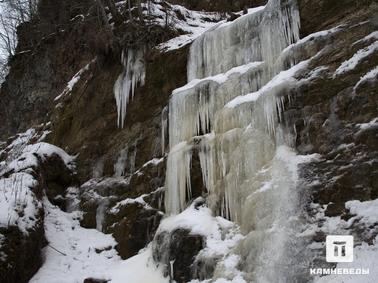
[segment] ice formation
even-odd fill
[[[166,138],[168,134],[168,108],[167,106],[163,108],[161,115],[161,150],[163,155],[165,154],[166,146]]]
[[[237,249],[237,257],[242,261],[244,277],[247,282],[278,282],[285,269],[294,264],[295,245],[290,244],[294,231],[293,227],[298,224],[297,209],[299,200],[296,192],[297,174],[297,164],[308,159],[297,155],[292,148],[295,132],[286,126],[282,115],[285,105],[290,102],[290,91],[297,82],[295,75],[309,65],[308,55],[297,52],[303,42],[299,43],[299,15],[295,1],[270,0],[266,6],[241,17],[231,23],[224,23],[206,32],[194,41],[191,47],[188,62],[188,84],[173,91],[169,106],[168,126],[169,130],[169,152],[167,166],[165,206],[168,214],[175,215],[186,209],[191,198],[191,163],[193,152],[198,152],[204,184],[207,190],[207,204],[214,214],[222,216],[239,224],[246,237]],[[215,278],[231,277],[219,264],[214,274]],[[272,269],[267,273],[267,265]]]
[[[145,81],[145,72],[144,53],[143,48],[136,50],[130,48],[122,52],[122,64],[124,68],[123,72],[121,73],[115,83],[114,88],[114,93],[116,101],[118,117],[117,122],[118,127],[123,128],[126,115],[127,106],[130,100],[132,100],[134,96],[135,90],[138,85],[144,85]]]
[[[268,2],[266,7],[241,17],[230,24],[223,24],[205,33],[195,41],[191,47],[188,65],[188,85],[174,91],[169,104],[169,141],[170,153],[168,157],[168,167],[173,169],[167,171],[167,192],[166,206],[169,213],[178,213],[186,207],[186,195],[190,196],[190,161],[194,137],[196,146],[200,148],[200,157],[204,179],[207,189],[211,192],[223,194],[221,202],[221,213],[236,221],[241,212],[232,204],[236,202],[235,195],[247,177],[252,177],[273,158],[279,136],[274,134],[285,102],[289,97],[284,95],[290,84],[296,80],[292,77],[305,63],[295,66],[295,60],[289,56],[290,51],[281,56],[282,50],[299,39],[299,14],[293,1],[280,1],[274,0]],[[281,73],[289,63],[292,67],[289,71]],[[243,101],[247,97],[251,99]]]

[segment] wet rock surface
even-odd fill
[[[13,226],[6,228],[1,227],[0,230],[1,244],[0,253],[1,257],[0,262],[0,276],[1,282],[8,283],[18,282],[23,283],[27,283],[32,276],[38,271],[43,262],[41,251],[46,244],[44,233],[43,217],[43,210],[41,210],[38,216],[37,224],[26,234],[19,230],[17,227]]]
[[[362,77],[376,66],[378,53],[373,52],[368,56],[359,61],[355,68],[342,72],[338,72],[338,68],[358,52],[371,44],[373,40],[360,40],[378,28],[375,17],[378,6],[371,1],[345,3],[330,1],[319,1],[315,3],[311,1],[299,1],[302,24],[301,32],[304,35],[336,26],[340,29],[330,37],[330,41],[313,62],[311,69],[318,70],[321,75],[301,83],[295,91],[293,104],[288,107],[285,113],[288,122],[295,125],[296,133],[296,147],[300,154],[318,153],[322,156],[316,161],[301,165],[301,178],[307,183],[302,188],[307,191],[307,211],[311,221],[318,227],[313,238],[314,242],[323,242],[328,231],[325,222],[330,218],[339,216],[346,221],[352,217],[346,206],[347,202],[352,200],[369,201],[378,198],[376,177],[378,173],[377,132],[374,120],[378,115],[378,87],[376,78],[359,83]],[[357,221],[356,225],[352,225],[349,232],[343,233],[352,233],[357,241],[364,241],[369,242],[378,234],[373,228],[369,233],[363,232]],[[311,5],[317,5],[316,13],[320,15],[309,17],[308,14],[312,9]],[[316,258],[313,266],[320,266],[325,263],[318,262]],[[319,209],[314,209],[314,205],[321,210],[323,216],[319,218]]]
[[[193,277],[193,265],[196,256],[204,247],[204,238],[200,235],[191,234],[190,231],[183,229],[178,229],[171,232],[165,232],[159,233],[155,236],[153,250],[153,256],[155,261],[165,264],[165,274],[177,282],[183,283],[190,281]]]
[[[80,209],[84,212],[81,222],[82,226],[88,228],[95,228],[105,233],[112,234],[118,244],[116,248],[122,258],[128,258],[136,254],[150,242],[153,238],[156,230],[163,216],[164,206],[163,202],[164,194],[164,176],[162,176],[166,164],[162,161],[154,163],[149,163],[145,165],[130,176],[125,179],[121,177],[116,178],[112,177],[100,179],[93,179],[87,182],[80,187],[79,200]]]
[[[297,147],[300,153],[319,153],[323,156],[321,161],[306,165],[303,171],[305,177],[315,176],[312,180],[318,180],[319,184],[314,186],[314,200],[322,204],[332,203],[326,210],[330,215],[341,214],[343,210],[342,206],[347,200],[356,199],[364,200],[375,199],[377,195],[374,177],[377,172],[375,161],[377,157],[376,139],[377,135],[376,125],[372,124],[371,127],[363,127],[364,123],[371,123],[378,115],[378,106],[377,85],[376,81],[367,82],[363,87],[355,87],[362,76],[374,68],[378,57],[376,52],[361,61],[355,69],[335,76],[334,71],[345,61],[352,57],[358,50],[368,46],[369,42],[357,42],[362,38],[375,30],[373,21],[362,23],[366,15],[357,13],[353,15],[346,13],[344,17],[349,17],[350,22],[339,32],[335,34],[331,44],[319,54],[316,65],[311,68],[325,68],[323,75],[299,87],[292,108],[301,109],[297,114],[302,120],[296,120],[297,130]],[[365,10],[368,19],[375,12]]]

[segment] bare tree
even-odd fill
[[[9,58],[13,56],[15,52],[17,45],[17,27],[24,22],[31,20],[35,16],[37,9],[37,0],[0,0],[0,81],[2,81],[6,75],[8,66],[7,65]]]

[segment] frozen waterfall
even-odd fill
[[[130,49],[122,51],[121,61],[124,68],[123,72],[119,76],[115,83],[114,88],[114,93],[116,101],[118,117],[117,122],[118,127],[123,128],[126,116],[126,112],[127,106],[130,100],[133,99],[135,90],[138,84],[144,85],[145,81],[145,71],[144,54],[143,49],[133,50],[135,49]]]
[[[290,103],[290,89],[296,82],[294,75],[308,64],[308,61],[299,61],[287,47],[299,40],[299,13],[294,0],[270,0],[264,9],[256,9],[232,22],[221,24],[205,33],[193,42],[191,47],[188,63],[188,84],[173,91],[169,106],[168,128],[169,136],[169,152],[167,166],[165,207],[169,215],[178,214],[186,208],[191,197],[191,162],[193,153],[198,151],[204,184],[207,190],[207,203],[215,215],[220,215],[238,223],[246,237],[237,249],[247,282],[296,282],[280,278],[280,274],[289,274],[288,270],[295,259],[290,243],[294,227],[299,222],[296,212],[298,200],[296,189],[297,176],[296,170],[299,159],[292,148],[294,137],[293,129],[285,126],[282,115],[286,103]],[[227,277],[219,263],[214,276]]]
[[[269,1],[265,8],[244,16],[231,23],[225,23],[206,33],[196,40],[191,47],[188,65],[188,84],[174,91],[169,104],[169,141],[170,153],[168,157],[169,168],[173,170],[167,170],[167,189],[166,206],[169,213],[177,214],[186,207],[186,200],[190,193],[190,157],[193,146],[199,146],[204,181],[211,197],[217,196],[212,205],[220,210],[220,213],[234,220],[239,220],[241,211],[241,202],[237,199],[242,187],[247,186],[257,173],[272,160],[277,147],[286,143],[282,140],[288,138],[276,134],[281,113],[285,100],[290,98],[284,94],[291,80],[280,79],[278,75],[291,60],[280,54],[283,49],[299,38],[299,15],[293,1]],[[201,142],[193,143],[193,137]]]

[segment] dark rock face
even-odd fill
[[[0,252],[2,259],[0,259],[0,281],[6,283],[15,283],[13,282],[27,283],[32,276],[36,273],[42,264],[41,249],[45,246],[46,242],[44,235],[43,214],[43,210],[41,210],[39,214],[38,221],[32,230],[29,231],[27,236],[16,227],[12,226],[7,228],[0,228],[0,234],[5,238],[2,241]]]
[[[163,215],[163,213],[153,208],[147,208],[143,205],[138,203],[133,203],[122,206],[116,214],[112,213],[108,213],[105,217],[105,228],[104,232],[111,233],[118,243],[116,248],[122,258],[126,259],[136,254],[151,241]]]
[[[71,95],[63,98],[61,107],[57,108],[54,114],[51,141],[66,148],[70,152],[80,153],[77,160],[79,179],[83,182],[94,176],[95,164],[101,163],[101,174],[105,179],[97,183],[82,186],[80,207],[85,212],[81,223],[85,228],[99,228],[98,217],[98,212],[103,209],[104,219],[101,230],[106,233],[112,233],[118,243],[117,249],[123,259],[134,255],[152,239],[162,217],[164,191],[158,189],[164,186],[165,174],[165,160],[160,161],[156,164],[148,162],[153,159],[162,156],[161,147],[161,119],[162,111],[167,103],[171,91],[179,85],[186,84],[186,48],[169,53],[159,54],[154,51],[147,55],[147,61],[146,84],[136,90],[135,98],[128,104],[128,112],[124,129],[117,129],[116,124],[117,118],[113,87],[115,81],[121,71],[119,59],[93,64],[75,87]],[[123,150],[127,150],[129,154],[135,154],[135,164],[126,164],[123,178],[128,177],[128,181],[110,181],[116,173],[115,165]],[[119,202],[126,199],[135,199],[142,195],[147,195],[143,198],[149,207],[136,203],[128,204],[123,206],[114,214],[108,212]],[[95,192],[101,197],[96,199],[91,192]]]
[[[138,251],[146,246],[152,239],[163,215],[164,177],[165,162],[160,162],[157,164],[148,164],[139,169],[136,173],[130,176],[128,180],[121,178],[106,178],[97,180],[95,179],[83,185],[80,189],[80,205],[84,213],[81,225],[87,228],[97,228],[103,232],[112,234],[118,244],[116,248],[122,258],[127,258],[137,254]]]
[[[190,234],[190,231],[183,229],[178,229],[171,232],[163,232],[159,233],[155,236],[153,248],[153,257],[156,262],[164,263],[165,267],[165,275],[179,283],[184,283],[193,279],[193,265],[196,255],[204,248],[205,242],[203,236]]]
[[[326,48],[317,56],[311,69],[319,68],[321,75],[313,79],[308,83],[299,85],[295,92],[293,104],[288,107],[285,116],[289,124],[295,125],[297,136],[297,149],[301,154],[318,153],[322,156],[319,160],[301,166],[301,177],[309,184],[305,186],[309,195],[308,204],[313,203],[325,208],[324,215],[328,217],[340,216],[344,221],[352,217],[345,205],[346,201],[355,200],[365,201],[377,199],[378,195],[378,188],[376,178],[378,173],[377,126],[363,127],[378,116],[378,86],[376,78],[358,85],[360,78],[374,68],[378,59],[378,53],[374,52],[359,62],[355,68],[340,74],[334,75],[337,68],[344,62],[349,59],[359,50],[369,45],[373,41],[358,41],[378,28],[375,19],[378,8],[372,1],[304,1],[298,1],[302,22],[301,34],[305,35],[340,25],[342,28],[332,36],[326,44]],[[367,238],[357,222],[351,229],[357,240],[369,242],[378,232],[373,229]],[[325,235],[321,220],[313,240],[323,242]],[[308,206],[307,211],[310,218],[318,212]]]
[[[78,83],[72,94],[62,101],[62,105],[54,114],[53,123],[54,131],[51,137],[51,142],[66,148],[70,152],[80,153],[78,157],[79,178],[84,182],[93,176],[93,167],[100,159],[103,164],[102,172],[104,176],[111,176],[115,174],[114,167],[122,150],[126,150],[136,152],[134,168],[139,168],[148,161],[156,157],[162,156],[161,149],[161,112],[168,102],[168,97],[173,89],[186,82],[186,48],[169,53],[161,54],[153,50],[147,57],[146,84],[142,87],[137,88],[134,98],[128,105],[124,129],[117,129],[117,113],[113,89],[114,83],[121,71],[120,59],[114,59],[104,64],[95,63],[88,73]],[[126,168],[128,174],[132,173],[130,168]]]
[[[327,27],[336,26],[342,21],[351,16],[361,15],[368,10],[370,5],[375,1],[373,0],[364,0],[360,1],[350,0],[337,1],[327,0],[321,0],[317,1],[311,0],[297,0],[301,18],[301,33],[302,37],[314,32],[327,29]]]
[[[49,114],[54,106],[54,98],[60,94],[73,76],[77,72],[96,56],[96,52],[103,48],[97,46],[101,40],[101,36],[105,37],[95,17],[84,20],[80,17],[74,17],[80,14],[86,14],[92,5],[93,1],[79,0],[55,1],[40,1],[38,19],[34,19],[30,22],[22,24],[18,29],[18,44],[16,53],[9,62],[11,71],[1,87],[0,98],[0,118],[2,122],[0,126],[0,139],[4,139],[11,135],[24,131],[31,127],[50,120]]]
[[[378,59],[378,53],[373,53],[362,61],[356,68],[335,78],[332,73],[341,63],[350,58],[360,49],[369,44],[369,42],[353,44],[376,29],[373,21],[358,25],[366,18],[371,19],[374,12],[374,6],[369,10],[363,5],[360,10],[352,15],[342,10],[335,14],[335,20],[343,22],[347,19],[351,22],[342,30],[336,33],[326,49],[321,54],[313,67],[322,66],[328,68],[321,76],[313,80],[308,84],[299,87],[294,104],[287,113],[295,109],[302,120],[296,120],[297,130],[297,148],[302,153],[320,153],[324,159],[313,164],[306,165],[304,176],[309,179],[312,174],[320,183],[314,191],[314,200],[322,204],[332,203],[326,210],[329,215],[339,215],[344,211],[343,204],[348,200],[354,199],[365,200],[377,198],[377,188],[374,176],[377,169],[374,161],[377,157],[377,127],[361,128],[360,124],[368,123],[378,116],[378,98],[377,94],[378,86],[374,80],[356,88],[357,83],[361,77],[374,67]],[[332,6],[332,9],[337,9],[338,3],[330,1],[320,1],[325,5]],[[317,27],[327,28],[323,23],[320,19]],[[306,6],[302,6],[301,15],[307,13]],[[304,29],[312,26],[305,23]],[[331,21],[332,27],[336,24]],[[305,121],[304,125],[301,121]]]
[[[41,176],[43,187],[48,189],[46,190],[46,194],[51,203],[59,206],[64,210],[66,204],[64,198],[64,196],[68,187],[75,184],[77,182],[75,176],[71,170],[67,168],[67,167],[61,158],[58,155],[54,154],[42,162],[41,163]]]

